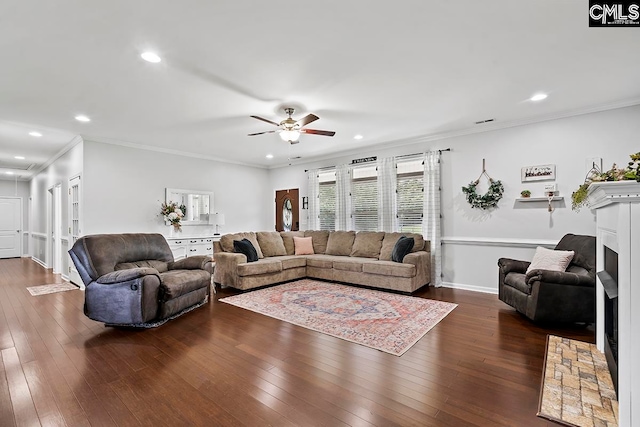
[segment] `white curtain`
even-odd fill
[[[319,192],[319,169],[308,170],[308,209],[305,214],[304,209],[302,214],[308,216],[305,229],[310,230],[320,230],[320,222],[319,217],[320,213]]]
[[[353,230],[353,227],[351,215],[351,168],[347,165],[340,165],[336,167],[336,230]]]
[[[440,182],[440,151],[434,151],[425,153],[424,164],[424,205],[423,236],[431,242],[431,284],[436,287],[442,286],[441,247],[441,205]]]
[[[397,199],[396,195],[397,183],[397,176],[396,159],[394,157],[379,159],[377,162],[377,175],[378,197],[378,231],[393,232],[398,231],[397,206]]]

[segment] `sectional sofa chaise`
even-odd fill
[[[298,232],[249,232],[223,235],[214,247],[214,257],[215,265],[213,281],[218,284],[244,290],[302,278],[315,278],[411,293],[430,282],[431,268],[430,243],[419,234],[409,233],[362,232],[346,231],[300,231]],[[400,263],[390,260],[394,247],[401,236],[414,237],[413,247]],[[256,249],[259,259],[255,262],[247,262],[247,256],[242,253],[234,253],[234,240],[248,239]],[[296,255],[294,237],[311,237],[314,254]]]

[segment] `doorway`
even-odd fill
[[[10,258],[21,257],[22,253],[22,198],[16,197],[0,197],[0,258]]]
[[[62,231],[61,208],[61,184],[57,184],[48,190],[49,208],[50,206],[49,213],[50,213],[48,221],[49,251],[48,265],[52,268],[54,274],[60,274],[62,267]]]
[[[299,231],[299,190],[297,189],[278,190],[275,194],[276,223],[275,227],[276,231]]]

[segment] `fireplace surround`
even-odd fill
[[[612,377],[617,382],[616,386],[619,404],[619,425],[623,427],[640,425],[640,341],[640,183],[633,181],[594,183],[590,185],[588,192],[589,205],[596,215],[597,230],[596,261],[597,276],[596,293],[596,347],[607,356]]]

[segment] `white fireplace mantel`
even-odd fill
[[[588,191],[588,203],[596,215],[597,225],[597,241],[596,268],[598,272],[604,271],[604,256],[605,246],[618,253],[618,383],[619,423],[621,427],[640,426],[640,183],[633,181],[594,183],[590,185]],[[598,277],[596,292],[596,345],[600,351],[604,351],[604,288]]]

